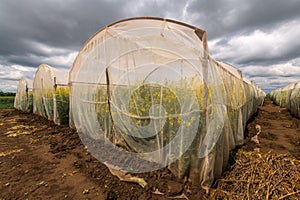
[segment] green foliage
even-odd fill
[[[129,110],[130,114],[138,117],[132,119],[135,124],[139,126],[147,126],[150,122],[150,118],[146,118],[150,116],[149,112],[151,108],[161,112],[156,113],[163,117],[164,115],[166,118],[166,122],[160,134],[163,135],[163,144],[166,144],[174,137],[178,130],[182,120],[182,117],[180,116],[181,110],[179,100],[175,93],[171,89],[157,85],[151,85],[147,84],[138,88],[134,91],[130,97],[129,104],[130,105]],[[162,113],[160,106],[164,107],[164,113]],[[146,117],[144,120],[143,117]]]
[[[58,116],[60,123],[61,124],[68,124],[69,122],[69,94],[70,96],[69,88],[67,87],[60,87],[56,89],[56,104],[57,108]]]
[[[286,103],[287,93],[288,91],[287,90],[283,90],[281,93],[281,97],[280,106],[286,107]]]
[[[43,102],[45,107],[46,113],[47,116],[49,120],[53,120],[54,118],[54,106],[53,91],[52,89],[48,89],[45,93],[43,97]]]
[[[0,91],[0,96],[15,96],[16,94],[17,93],[9,92],[3,92],[1,89]]]
[[[33,110],[33,92],[31,91],[29,92],[28,93],[28,112],[32,112]]]
[[[13,109],[14,107],[14,98],[16,97],[12,96],[1,96],[0,99],[0,109]]]
[[[97,118],[101,128],[106,129],[107,129],[107,132],[110,132],[111,121],[111,117],[109,111],[108,98],[107,91],[107,87],[105,86],[99,86],[96,91],[95,96],[95,100],[97,111]]]

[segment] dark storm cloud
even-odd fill
[[[176,1],[156,0],[141,1],[139,0],[129,0],[123,8],[127,11],[123,13],[128,17],[137,16],[151,16],[158,17],[177,18],[175,17],[180,18],[182,14],[182,10],[183,10],[185,6],[187,1],[183,0],[174,2]]]
[[[70,0],[60,1],[50,1],[28,0],[25,1],[19,0],[13,1],[2,1],[0,5],[0,21],[2,29],[0,34],[1,38],[1,43],[5,42],[9,48],[1,47],[1,53],[14,50],[21,51],[25,51],[28,49],[15,49],[13,42],[26,48],[26,41],[35,41],[55,47],[67,46],[72,49],[77,50],[87,38],[104,25],[112,22],[120,18],[123,14],[121,9],[115,10],[115,8],[119,6],[117,2],[101,1],[92,0],[84,1],[74,1]]]
[[[223,34],[229,37],[233,36],[232,33],[246,34],[254,30],[259,29],[268,31],[268,30],[276,28],[280,24],[290,20],[299,18],[300,14],[299,10],[300,8],[300,1],[296,0],[288,0],[284,1],[276,0],[263,0],[265,1],[255,0],[251,1],[245,0],[235,0],[227,1],[221,0],[207,1],[203,0],[197,1],[195,0],[190,3],[187,10],[190,13],[199,13],[199,17],[192,22],[202,27],[207,31],[209,39],[220,38]]]
[[[94,0],[80,1],[67,0],[63,1],[49,1],[29,0],[25,1],[19,0],[14,1],[1,1],[0,6],[0,71],[4,72],[3,66],[9,66],[16,65],[33,67],[37,68],[40,64],[45,63],[57,68],[70,69],[72,63],[78,51],[87,39],[99,29],[108,24],[121,18],[124,14],[122,8],[117,1],[98,1]],[[17,79],[20,77],[16,73],[12,74],[9,74],[1,79],[2,82],[9,79]],[[11,69],[23,74],[23,76],[34,76],[33,72],[29,75],[17,69]]]
[[[157,0],[130,0],[126,1],[114,0],[88,0],[84,1],[76,0],[25,0],[17,0],[11,1],[5,0],[0,2],[0,89],[15,89],[14,81],[22,76],[33,77],[36,69],[42,62],[58,68],[69,69],[82,45],[99,29],[111,23],[124,18],[140,16],[152,16],[169,18],[185,22],[206,30],[211,54],[215,59],[225,61],[241,69],[247,77],[253,78],[262,87],[269,84],[273,84],[270,88],[286,82],[280,81],[280,77],[292,80],[300,79],[298,72],[300,65],[300,42],[298,38],[300,34],[300,0],[281,1],[277,0],[252,1],[244,0],[216,0],[212,1],[198,0],[175,1]],[[285,66],[281,73],[271,73],[274,69],[278,70],[280,65]],[[277,82],[269,80],[278,80]]]
[[[38,66],[40,63],[39,57],[43,57],[59,55],[66,55],[72,51],[78,51],[87,39],[95,33],[99,29],[113,22],[121,19],[125,17],[131,17],[140,15],[149,16],[157,16],[164,17],[168,12],[172,13],[177,10],[177,6],[184,6],[184,2],[176,4],[172,4],[161,1],[154,2],[148,1],[130,1],[126,2],[114,1],[100,1],[96,0],[78,1],[71,0],[59,1],[61,0],[52,1],[26,0],[28,1],[16,0],[14,1],[2,1],[0,4],[0,23],[1,27],[0,36],[0,56],[6,56],[5,60],[1,60],[0,64],[14,63],[29,66]],[[45,51],[40,48],[38,44],[42,44],[51,48],[61,48],[61,51]],[[167,6],[169,11],[161,8]]]

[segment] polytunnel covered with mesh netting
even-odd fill
[[[286,86],[285,87],[274,90],[270,93],[271,98],[276,104],[287,108],[291,113],[293,115],[299,118],[300,118],[300,81],[293,83]]]
[[[69,123],[69,97],[68,76],[68,72],[63,70],[56,69],[46,64],[41,64],[37,70],[34,78],[33,85],[33,98],[34,96],[33,112],[55,122],[57,124],[65,124]]]
[[[18,84],[18,86],[14,102],[14,106],[16,109],[28,112],[32,112],[33,110],[33,91],[32,93],[33,85],[33,80],[24,77],[22,78],[21,78]]]
[[[69,75],[69,81],[71,92],[70,100],[72,117],[81,139],[93,156],[103,162],[108,166],[119,170],[136,173],[151,171],[163,167],[167,167],[179,178],[187,177],[195,184],[200,184],[204,187],[210,187],[215,177],[219,177],[228,161],[230,150],[239,144],[243,144],[246,122],[262,102],[265,94],[249,80],[243,78],[241,71],[228,64],[214,60],[209,54],[206,39],[206,32],[193,26],[167,19],[142,17],[123,20],[112,24],[100,30],[87,41],[80,51],[73,65]]]

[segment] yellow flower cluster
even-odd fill
[[[123,87],[117,91],[119,97],[127,96],[129,95],[124,95],[130,93],[129,104],[129,108],[124,109],[124,103],[129,101],[114,99],[114,104],[120,107],[117,109],[127,112],[128,117],[121,118],[128,121],[123,121],[128,131],[138,131],[139,127],[143,127],[148,126],[151,120],[154,120],[164,122],[163,127],[156,135],[162,138],[164,145],[170,142],[178,132],[180,126],[189,127],[195,122],[196,118],[194,117],[188,120],[186,118],[183,122],[182,112],[183,112],[182,108],[184,105],[186,110],[189,104],[198,103],[200,110],[205,105],[204,84],[198,84],[193,83],[183,80],[178,84],[169,84],[165,83],[168,87],[157,84],[146,84],[136,87],[131,93],[129,88]],[[115,109],[108,110],[111,105],[108,104],[107,88],[103,86],[99,86],[95,95],[95,100],[97,108],[98,117],[98,121],[101,127],[105,130],[111,130],[112,121],[111,118],[121,113],[116,113]],[[150,144],[154,144],[157,139],[155,136],[147,139]],[[132,127],[131,123],[137,125]]]

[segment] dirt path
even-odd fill
[[[188,181],[184,183],[176,178],[166,169],[140,175],[148,184],[144,189],[137,184],[120,181],[117,177],[111,175],[107,167],[92,157],[83,146],[75,130],[70,129],[68,126],[58,126],[47,120],[33,114],[24,113],[16,110],[0,110],[0,199],[121,199],[169,199],[170,196],[179,196],[183,194],[190,199],[209,199],[212,194],[206,195],[204,190],[199,187],[192,186]],[[260,107],[259,112],[252,122],[248,124],[249,136],[244,145],[238,150],[247,151],[253,151],[259,149],[260,152],[286,153],[295,158],[300,159],[300,120],[294,118],[284,109],[274,105],[271,101],[266,101],[264,106]],[[252,143],[249,138],[255,135],[256,131],[255,126],[260,124],[262,131],[259,137],[260,144]],[[215,191],[228,189],[227,194],[231,192],[230,185],[222,187],[218,185],[214,189]],[[233,165],[232,172],[236,168]],[[154,193],[163,193],[164,195],[156,194]]]
[[[248,126],[249,133],[249,137],[254,136],[257,132],[255,126],[260,124],[261,128],[261,132],[258,137],[261,144],[255,145],[249,145],[250,147],[255,148],[260,148],[260,152],[271,152],[279,154],[288,154],[300,159],[300,119],[297,119],[290,115],[290,113],[285,109],[275,105],[271,100],[266,100],[263,106],[260,106],[258,114],[252,122]]]

